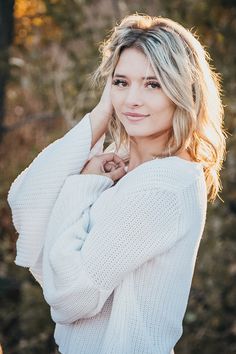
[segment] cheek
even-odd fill
[[[150,102],[150,106],[154,112],[168,112],[171,114],[173,114],[175,109],[175,105],[172,101],[165,97],[161,96],[156,96],[156,97],[149,101]]]

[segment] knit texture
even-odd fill
[[[93,155],[103,153],[104,134],[91,150],[92,133],[89,113],[63,137],[48,146],[34,160],[14,181],[9,191],[8,202],[12,210],[13,222],[18,233],[16,264],[22,266],[29,267],[32,274],[42,287],[45,299],[50,306],[51,316],[55,323],[55,340],[62,354],[170,354],[182,334],[182,322],[186,309],[198,250],[205,223],[207,204],[207,193],[203,169],[200,163],[190,162],[177,157],[172,157],[144,162],[128,173],[115,184],[111,178],[95,174],[85,175],[80,173],[84,165]]]

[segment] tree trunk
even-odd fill
[[[9,0],[5,1],[1,0],[0,3],[0,143],[4,132],[4,127],[5,103],[5,95],[6,85],[9,78],[9,48],[12,43],[13,39],[14,25],[14,0]]]

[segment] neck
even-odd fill
[[[129,156],[128,169],[129,171],[135,168],[141,164],[147,161],[149,161],[156,158],[162,154],[165,147],[166,141],[166,139],[157,140],[157,139],[150,140],[150,137],[148,137],[148,142],[147,144],[147,139],[141,138],[139,139],[131,137],[130,141],[129,152]]]

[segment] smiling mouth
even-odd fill
[[[148,114],[149,115],[144,115],[133,113],[123,113],[126,117],[129,120],[134,121],[138,121],[143,120],[143,119],[148,117],[150,115]]]

